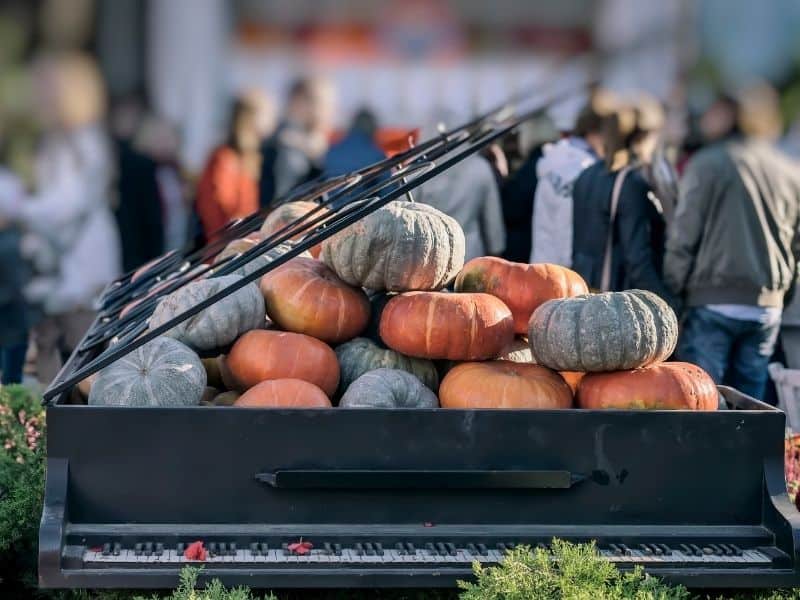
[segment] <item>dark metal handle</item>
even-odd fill
[[[567,489],[584,480],[586,476],[563,470],[290,470],[256,473],[255,479],[274,488],[289,489]]]

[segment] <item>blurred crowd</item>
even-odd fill
[[[413,196],[455,217],[465,229],[468,258],[495,254],[514,261],[556,263],[577,270],[594,290],[649,289],[664,298],[682,317],[682,333],[675,357],[699,364],[716,379],[757,397],[765,397],[768,361],[777,358],[800,369],[800,301],[792,303],[800,245],[800,155],[785,133],[774,91],[763,86],[716,98],[701,114],[678,117],[653,98],[594,89],[527,123],[520,131],[420,186]],[[51,381],[94,317],[93,302],[103,287],[123,273],[199,237],[207,239],[228,222],[270,206],[294,188],[321,176],[340,175],[382,160],[387,154],[377,138],[381,125],[366,106],[352,115],[350,128],[334,135],[331,129],[335,90],[322,79],[299,78],[285,90],[243,90],[232,103],[226,131],[200,173],[188,173],[177,157],[182,132],[150,111],[145,93],[108,100],[96,64],[84,53],[60,52],[40,56],[29,65],[33,101],[11,120],[0,121],[0,341],[3,383],[21,381],[26,358],[35,356],[34,376],[43,383]],[[439,107],[426,123],[414,124],[422,140],[461,123],[461,117]]]

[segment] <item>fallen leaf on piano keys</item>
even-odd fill
[[[310,542],[301,540],[300,541],[288,545],[289,551],[295,554],[304,555],[310,553],[314,545]]]
[[[184,552],[184,556],[187,560],[200,561],[205,561],[207,558],[207,551],[204,547],[202,541],[197,541],[192,543],[187,546]]]

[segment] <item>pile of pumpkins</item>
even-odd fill
[[[679,323],[670,307],[656,295],[646,291],[591,294],[581,276],[566,268],[549,264],[520,264],[493,257],[476,258],[464,265],[465,239],[457,221],[426,204],[395,200],[324,241],[310,253],[295,258],[235,292],[101,371],[92,383],[87,400],[93,405],[165,407],[197,405],[274,408],[369,408],[550,409],[585,408],[714,410],[718,405],[718,392],[711,378],[697,366],[667,361],[676,344]],[[241,277],[245,272],[197,280],[161,299],[150,318],[149,327],[157,327]],[[269,216],[260,234],[232,242],[217,258],[238,254],[316,205],[295,204],[283,207]]]

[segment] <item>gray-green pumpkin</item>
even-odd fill
[[[535,310],[529,323],[529,342],[534,360],[541,365],[560,371],[600,372],[635,369],[666,360],[673,352],[677,342],[678,326],[676,315],[666,302],[650,291],[631,290],[623,292],[609,292],[548,301]]]
[[[378,369],[395,369],[407,372],[418,378],[425,386],[434,391],[438,389],[439,379],[437,371],[433,362],[425,359],[409,357],[393,350],[381,347],[370,339],[359,337],[338,346],[335,350],[340,367],[340,380],[339,389],[340,393],[344,392],[353,382],[367,372]]]
[[[323,242],[320,258],[343,280],[350,284],[380,291],[438,290],[451,281],[463,266],[465,251],[465,238],[462,228],[456,220],[429,205],[402,201],[392,201]]]
[[[173,338],[161,336],[147,343],[100,371],[90,390],[88,404],[96,406],[157,407],[198,406],[206,389],[206,372],[198,356],[190,348]]]
[[[414,408],[435,408],[439,407],[438,397],[414,375],[401,370],[381,368],[367,372],[352,383],[348,388],[341,400],[339,406],[343,408],[389,408],[393,409]]]
[[[253,329],[263,328],[266,322],[263,296],[255,283],[251,282],[169,330],[166,334],[199,351],[224,347],[236,340],[242,334]],[[162,299],[156,307],[150,319],[149,328],[153,329],[185,311],[240,279],[239,275],[228,275],[220,277],[195,281],[179,289]]]

